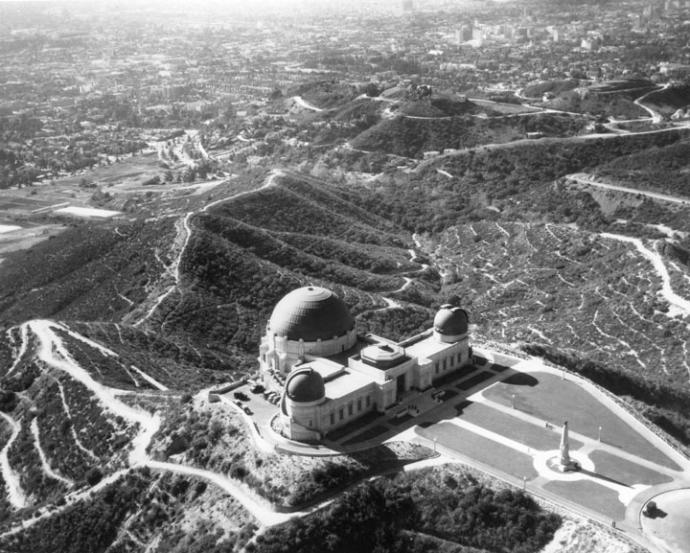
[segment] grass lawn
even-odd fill
[[[558,449],[560,444],[560,433],[547,429],[516,418],[481,403],[473,403],[467,407],[459,418],[487,429],[524,444],[531,448],[544,451]],[[571,449],[575,450],[582,447],[582,443],[571,438]]]
[[[625,517],[625,506],[619,501],[617,493],[613,490],[588,480],[582,480],[578,481],[553,481],[548,483],[543,486],[544,489],[599,513],[613,520],[622,521]]]
[[[99,182],[103,184],[115,184],[127,181],[135,181],[138,183],[153,176],[162,174],[165,169],[161,167],[156,155],[138,155],[122,159],[118,162],[111,165],[98,166],[82,174],[65,177],[56,180],[56,185],[61,186],[67,185],[74,186],[78,186],[83,177],[88,181]]]
[[[519,373],[511,376],[485,390],[484,397],[510,407],[512,402],[511,396],[515,393],[515,404],[518,409],[556,425],[560,425],[567,420],[570,424],[571,431],[583,434],[593,439],[598,438],[598,427],[602,426],[602,441],[631,453],[676,470],[680,469],[674,462],[598,400],[577,384],[550,374],[541,372],[529,374]]]
[[[424,429],[418,428],[417,432],[422,436],[430,440],[437,439],[439,444],[459,452],[486,465],[518,478],[525,476],[530,480],[537,477],[531,457],[502,444],[496,442],[448,422],[443,422]]]
[[[31,210],[38,209],[52,205],[52,202],[31,197],[27,198],[9,195],[5,196],[0,194],[0,212],[5,212],[14,209],[22,209]]]
[[[483,371],[458,384],[458,388],[462,391],[466,391],[470,389],[480,383],[494,376],[493,372]]]
[[[673,481],[671,477],[636,464],[632,462],[609,453],[605,451],[597,450],[588,455],[595,464],[595,472],[602,475],[619,481],[627,485],[641,484],[656,485]]]

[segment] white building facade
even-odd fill
[[[311,286],[297,289],[286,295],[275,307],[261,341],[259,359],[260,373],[267,388],[281,387],[280,417],[283,435],[297,441],[320,441],[331,432],[374,412],[383,413],[395,407],[404,396],[430,388],[437,380],[469,363],[471,353],[468,337],[468,315],[457,306],[443,305],[435,317],[433,328],[399,343],[371,334],[360,336],[356,335],[354,321],[344,303],[332,291]]]

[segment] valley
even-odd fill
[[[690,154],[690,90],[687,85],[685,7],[583,2],[582,6],[524,0],[423,8],[397,15],[373,0],[365,11],[339,6],[307,16],[307,7],[260,16],[238,6],[231,16],[157,6],[83,8],[31,8],[36,28],[18,25],[24,16],[10,6],[1,7],[0,200],[0,550],[15,553],[225,553],[308,552],[583,553],[668,553],[682,537],[690,448]],[[380,335],[396,343],[431,328],[442,305],[458,305],[469,313],[470,362],[391,406],[340,427],[315,444],[287,440],[276,421],[286,395],[262,389],[259,345],[276,304],[290,292],[306,285],[332,290],[351,314],[357,336]],[[553,470],[565,419],[570,422],[572,454],[582,470],[570,473]],[[652,499],[666,509],[664,518],[641,515]],[[588,17],[591,29],[572,22]]]

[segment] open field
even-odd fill
[[[597,450],[589,454],[590,459],[595,463],[597,474],[607,477],[615,479],[627,485],[639,483],[651,485],[656,485],[671,482],[671,477],[641,466],[605,451]]]
[[[48,207],[54,203],[49,200],[39,198],[31,194],[30,190],[25,189],[22,191],[14,191],[4,190],[0,192],[0,211],[5,215],[11,215],[15,213],[24,214],[31,211]]]
[[[28,225],[25,223],[24,227],[16,225],[0,225],[0,228],[11,229],[0,232],[0,261],[10,252],[26,249],[61,232],[66,227],[58,224]]]
[[[512,115],[539,111],[539,108],[530,107],[520,104],[516,104],[504,102],[499,102],[483,99],[472,98],[471,101],[481,107],[485,107],[502,115]]]
[[[531,448],[541,450],[551,450],[558,449],[560,442],[560,427],[549,429],[512,417],[485,404],[473,402],[462,412],[461,419],[491,431],[509,436],[514,440],[524,444]],[[571,449],[579,449],[583,443],[571,438]]]
[[[572,382],[547,373],[532,373],[528,375],[516,375],[485,390],[482,394],[488,399],[510,407],[514,394],[516,409],[537,417],[554,425],[560,425],[564,420],[568,420],[571,430],[593,439],[598,439],[598,427],[602,426],[602,442],[609,444],[674,469],[679,469],[676,464],[593,396],[578,385]]]
[[[526,454],[518,452],[511,448],[448,422],[442,422],[425,429],[416,429],[420,435],[429,440],[436,440],[445,446],[453,449],[472,459],[520,479],[525,476],[530,480],[537,477],[537,473],[533,466],[531,457]]]
[[[160,175],[164,170],[160,165],[158,159],[154,153],[134,156],[123,159],[111,165],[102,166],[71,176],[60,178],[55,181],[55,186],[78,186],[84,178],[87,182],[105,186],[116,185],[137,185],[153,176]]]
[[[587,480],[586,481],[570,482],[553,481],[544,485],[545,490],[556,494],[576,503],[600,513],[604,514],[613,520],[623,520],[625,516],[625,507],[620,501],[616,492],[608,488]]]

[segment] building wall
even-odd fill
[[[309,342],[289,340],[285,337],[274,337],[269,331],[262,337],[259,352],[259,362],[261,371],[272,369],[276,370],[283,375],[287,375],[294,365],[304,360],[305,356],[316,356],[325,357],[342,352],[353,347],[357,339],[356,333],[354,329],[343,335],[329,340],[321,340],[314,342]]]
[[[464,339],[452,345],[448,348],[435,354],[428,356],[431,362],[429,368],[431,375],[432,383],[446,375],[458,369],[469,362],[469,346],[467,336]]]
[[[295,403],[285,396],[285,408],[282,415],[285,428],[292,439],[305,441],[322,439],[325,435],[374,411],[383,412],[397,402],[397,377],[405,375],[404,393],[412,389],[423,390],[429,388],[435,381],[469,363],[469,343],[467,334],[457,342],[448,344],[445,348],[421,359],[412,357],[399,365],[383,370],[368,365],[357,359],[349,359],[349,367],[371,378],[370,383],[342,397],[304,404]],[[276,339],[276,349],[284,351],[274,352],[272,346],[272,337],[266,335],[261,344],[260,362],[262,370],[270,368],[270,358],[279,358],[279,366],[288,372],[299,359],[300,348],[306,353],[306,344],[301,345],[297,342]],[[332,344],[326,344],[327,348],[346,344],[350,337],[345,335]]]
[[[299,427],[313,432],[317,432],[322,436],[359,418],[370,412],[378,410],[382,411],[379,391],[374,384],[370,384],[342,397],[331,400],[327,399],[317,402],[301,404],[286,398],[286,407],[283,417],[286,427],[290,427],[295,433],[291,433],[291,439],[299,439],[296,433],[302,432]]]

